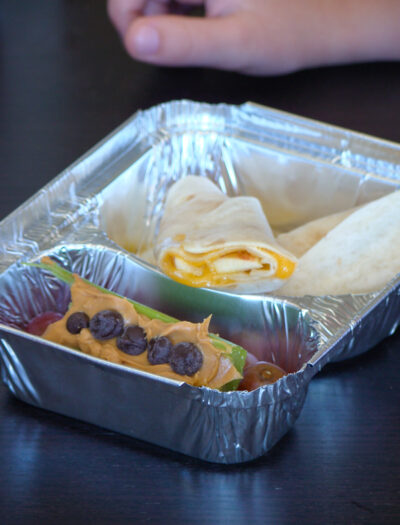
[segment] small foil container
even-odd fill
[[[183,175],[196,174],[209,177],[228,195],[252,195],[258,197],[275,232],[284,231],[313,219],[368,202],[400,187],[400,146],[387,142],[250,103],[239,106],[203,104],[184,100],[166,103],[137,113],[0,223],[0,353],[2,380],[16,397],[26,402],[207,461],[228,464],[249,461],[266,453],[294,424],[301,411],[311,379],[326,363],[349,358],[364,352],[395,331],[400,321],[400,275],[376,293],[288,299],[270,294],[246,295],[184,286],[166,277],[154,264],[148,252],[157,231],[168,188]],[[23,331],[31,318],[44,311],[66,311],[70,297],[68,287],[51,275],[24,263],[38,260],[48,254],[62,266],[102,286],[177,318],[197,322],[212,314],[210,330],[246,348],[262,360],[272,361],[289,373],[275,383],[250,392],[225,392],[193,386],[107,362],[44,340]]]

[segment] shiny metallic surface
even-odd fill
[[[308,220],[373,200],[400,186],[400,146],[252,104],[237,106],[200,104],[188,101],[175,101],[158,106],[135,115],[0,223],[0,321],[2,378],[13,394],[26,402],[212,462],[233,463],[248,461],[266,453],[294,424],[302,408],[310,379],[328,362],[346,359],[364,352],[395,331],[400,320],[400,276],[374,294],[287,299],[271,295],[239,295],[221,291],[190,288],[168,279],[151,262],[135,254],[151,246],[169,186],[181,176],[194,173],[212,178],[228,195],[248,194],[258,196],[275,231],[285,231]],[[45,341],[22,331],[35,314],[48,310],[65,311],[69,300],[69,288],[43,272],[23,265],[48,253],[59,263],[98,284],[178,318],[197,322],[212,313],[211,330],[249,350],[259,358],[274,362],[289,373],[275,384],[250,392],[223,393],[205,388],[198,388],[108,363]]]

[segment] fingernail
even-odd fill
[[[158,32],[153,26],[144,26],[140,27],[135,36],[134,39],[135,48],[138,53],[142,55],[148,55],[156,53],[158,51],[160,43],[160,37]]]

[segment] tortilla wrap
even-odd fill
[[[400,191],[395,191],[358,209],[337,225],[299,259],[299,263],[290,281],[279,290],[279,295],[290,296],[317,295],[334,295],[375,292],[380,289],[400,272]]]
[[[247,293],[271,291],[281,286],[292,275],[297,263],[297,259],[277,243],[258,199],[244,196],[228,197],[210,180],[205,177],[188,175],[174,184],[169,190],[155,248],[155,255],[157,263],[162,270],[173,279],[190,286],[226,289]]]
[[[335,227],[347,217],[354,212],[356,208],[352,208],[343,211],[325,216],[308,222],[288,232],[282,233],[276,236],[278,243],[294,255],[299,258],[305,254],[309,249],[326,235],[329,231]]]

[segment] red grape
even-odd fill
[[[244,371],[243,378],[238,388],[240,390],[245,390],[252,391],[264,385],[272,384],[286,374],[286,372],[278,366],[264,361],[258,361],[256,364],[246,367]]]
[[[244,367],[245,371],[248,367],[255,365],[259,360],[256,356],[248,351],[247,352],[246,359]]]
[[[57,312],[47,311],[36,316],[29,322],[26,328],[26,331],[31,334],[41,336],[49,325],[57,321],[63,317],[63,315]]]

